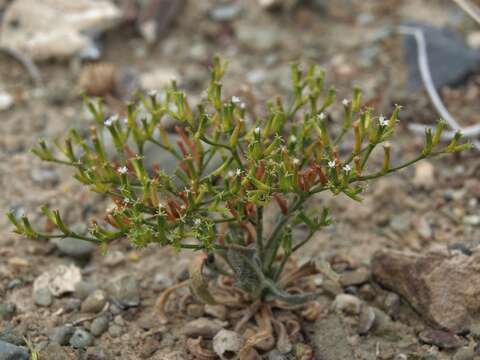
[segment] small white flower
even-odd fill
[[[236,176],[240,176],[242,174],[242,170],[238,168],[237,170],[236,168]]]
[[[128,119],[129,118],[125,117],[122,119],[123,123],[127,125],[128,123]]]
[[[150,90],[148,93],[148,95],[152,97],[156,97],[158,95],[158,91],[156,90]]]
[[[388,125],[388,121],[383,115],[379,117],[379,122],[381,126],[386,126]]]
[[[227,173],[227,177],[230,178],[231,178],[236,174],[231,170],[230,169]]]
[[[289,139],[291,139],[289,140],[294,143],[298,140],[297,139],[295,135],[291,135]]]
[[[121,174],[126,174],[128,172],[128,168],[125,166],[121,166],[123,167],[120,167],[116,170]]]
[[[191,192],[190,188],[185,187],[184,191],[187,195],[188,194]]]
[[[298,158],[294,158],[293,160],[293,164],[296,165],[297,165],[301,162],[300,161]]]
[[[261,131],[260,127],[256,127],[254,130],[255,134],[260,134],[260,130]]]
[[[343,170],[348,173],[349,172],[352,170],[351,166],[348,164],[347,164],[343,166]]]
[[[197,219],[194,220],[194,225],[199,226],[201,224],[201,220],[197,218]]]
[[[344,99],[343,98],[342,103],[344,106],[348,106],[350,102],[348,101],[350,100]]]
[[[332,160],[328,162],[328,167],[330,168],[334,168],[336,167],[336,163],[335,160]]]
[[[231,102],[235,104],[237,104],[241,103],[241,99],[240,98],[236,96],[232,96],[231,98]]]
[[[240,106],[241,109],[245,109],[246,105],[244,102],[241,102],[239,106]]]
[[[108,118],[104,121],[104,125],[108,127],[112,126],[114,122],[118,121],[118,116],[116,115],[114,115]]]
[[[324,120],[326,118],[326,114],[324,112],[320,112],[322,113],[317,114],[317,118],[320,120]]]
[[[125,204],[129,204],[131,202],[129,198],[124,198],[123,201]]]

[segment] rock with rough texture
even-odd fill
[[[120,278],[119,278],[112,282],[110,289],[111,294],[116,302],[117,302],[122,306],[127,307],[138,306],[140,303],[140,292],[138,280],[134,277],[130,275],[126,275]]]
[[[443,331],[430,329],[427,329],[419,333],[419,337],[421,341],[427,344],[434,345],[440,348],[445,349],[454,349],[458,348],[463,345],[462,341],[459,337],[452,333]]]
[[[73,292],[77,283],[81,281],[82,277],[81,273],[79,268],[73,265],[68,266],[64,265],[61,265],[51,270],[46,272],[45,272],[35,279],[33,286],[34,293],[39,289],[47,289],[55,296],[59,296],[66,293]]]
[[[33,298],[36,305],[46,307],[50,306],[53,302],[53,297],[51,291],[47,288],[39,288],[34,290],[33,294]]]
[[[434,253],[418,255],[412,253],[395,251],[379,251],[373,255],[371,266],[373,277],[383,286],[397,293],[407,300],[428,323],[435,327],[456,332],[461,332],[469,329],[471,325],[480,321],[480,304],[478,300],[480,296],[480,252],[473,253],[471,257],[460,253],[448,258],[447,254]]]
[[[0,360],[28,360],[29,358],[29,354],[27,350],[25,348],[14,345],[0,340]]]
[[[109,325],[109,321],[107,317],[105,316],[100,316],[92,321],[92,323],[90,327],[90,331],[93,335],[97,337],[100,336],[107,331]]]
[[[112,1],[104,0],[16,0],[7,8],[3,20],[0,33],[0,45],[20,51],[35,60],[43,60],[53,58],[68,58],[72,56],[94,52],[98,52],[92,40],[91,36],[114,26],[121,17],[121,12]]]
[[[72,238],[66,238],[64,239],[54,239],[53,241],[60,252],[65,255],[75,258],[81,259],[85,259],[90,257],[97,247],[97,245],[91,242]]]
[[[75,348],[79,348],[83,349],[88,347],[92,345],[93,343],[93,336],[87,331],[81,328],[77,328],[79,329],[76,329],[69,341],[70,345]]]
[[[319,359],[326,360],[351,359],[355,358],[350,344],[348,343],[347,334],[339,317],[334,313],[330,313],[316,321],[314,325],[314,332],[311,340],[315,353]]]
[[[107,301],[106,295],[104,291],[102,290],[96,290],[88,296],[83,302],[81,306],[81,311],[85,313],[97,313],[101,311],[104,307]]]
[[[47,332],[47,335],[51,341],[58,344],[62,346],[68,345],[71,338],[75,330],[73,326],[60,326],[52,329]]]
[[[226,359],[230,359],[238,353],[244,344],[244,339],[241,335],[236,332],[228,330],[222,329],[217,333],[213,339],[213,348],[215,352],[222,360]]]

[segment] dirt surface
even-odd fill
[[[421,150],[422,138],[407,131],[410,122],[431,123],[438,117],[423,90],[412,94],[405,87],[406,71],[400,37],[390,34],[390,28],[404,20],[417,20],[461,30],[465,35],[480,29],[449,1],[339,1],[323,10],[313,5],[303,5],[285,12],[271,12],[261,9],[254,0],[238,1],[238,12],[231,21],[213,20],[209,12],[225,3],[207,0],[191,1],[157,46],[150,48],[130,26],[122,26],[106,34],[101,40],[103,48],[102,61],[113,63],[124,74],[147,74],[158,69],[177,76],[181,87],[196,99],[208,80],[208,66],[213,54],[218,53],[230,60],[225,86],[226,96],[237,95],[245,99],[257,114],[262,114],[262,101],[288,94],[289,62],[296,59],[303,64],[316,63],[327,70],[328,82],[339,89],[339,98],[348,97],[353,84],[364,89],[366,103],[376,107],[379,113],[389,113],[396,102],[405,108],[392,156],[394,162],[410,158]],[[51,243],[28,240],[15,235],[4,217],[0,215],[0,304],[16,304],[16,314],[0,321],[0,334],[12,330],[16,337],[25,337],[41,350],[47,345],[49,329],[79,320],[79,325],[89,329],[92,322],[74,307],[77,294],[55,298],[52,305],[45,307],[34,305],[32,283],[39,275],[61,264],[74,263],[81,268],[84,280],[99,289],[106,288],[124,274],[138,278],[140,305],[123,310],[112,302],[105,313],[109,321],[109,331],[95,339],[95,344],[86,351],[65,346],[66,358],[102,359],[101,352],[107,353],[105,359],[188,359],[181,330],[194,317],[174,314],[169,325],[148,324],[148,320],[155,319],[154,303],[166,283],[174,283],[183,276],[190,255],[156,247],[140,250],[132,249],[126,240],[113,245],[106,257],[97,248],[89,260],[79,260],[63,254]],[[311,201],[312,206],[331,205],[335,224],[317,235],[301,256],[331,260],[339,272],[368,265],[372,254],[382,248],[408,249],[417,252],[459,244],[471,250],[480,243],[480,160],[476,151],[435,159],[425,167],[412,168],[370,184],[362,204],[342,197],[323,196]],[[68,169],[43,163],[28,151],[41,138],[52,139],[62,136],[71,126],[85,130],[91,123],[79,97],[78,80],[81,63],[77,60],[39,64],[43,80],[42,86],[34,86],[25,70],[8,56],[0,53],[0,89],[14,96],[14,107],[0,112],[0,208],[2,213],[9,209],[30,215],[35,226],[46,228],[38,208],[45,203],[63,210],[70,225],[80,224],[102,213],[108,202],[74,182]],[[450,359],[456,350],[441,350],[435,346],[422,344],[417,334],[428,326],[403,302],[394,311],[384,304],[387,293],[371,282],[347,288],[349,292],[392,315],[392,327],[360,336],[356,330],[358,319],[342,319],[347,346],[352,346],[355,359],[407,359],[411,359]],[[461,86],[443,91],[448,108],[465,124],[476,122],[479,89],[478,76],[473,75]],[[310,324],[316,336],[301,335],[300,341],[315,347],[315,340],[323,331]],[[462,337],[462,346],[474,346],[473,336]],[[321,306],[329,307],[332,300],[325,296]],[[256,97],[257,106],[246,97],[250,92]]]

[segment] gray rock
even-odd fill
[[[3,319],[8,320],[12,318],[15,313],[17,308],[16,307],[15,303],[7,302],[0,304],[0,319]]]
[[[76,284],[75,285],[75,289],[74,293],[77,298],[81,300],[85,299],[92,293],[96,290],[96,286],[92,283],[90,283],[85,281],[81,281]]]
[[[471,257],[460,254],[451,257],[446,254],[432,253],[421,255],[406,252],[392,251],[380,251],[374,254],[371,263],[371,270],[375,280],[387,288],[399,294],[411,304],[423,318],[436,327],[458,333],[469,329],[470,325],[480,321],[480,304],[477,300],[480,296],[480,278],[478,274],[478,264],[480,260],[480,252],[474,252]]]
[[[315,353],[320,359],[325,360],[351,359],[355,358],[351,347],[347,340],[347,336],[340,318],[335,313],[331,313],[317,320],[314,325],[314,330],[313,337],[311,340]]]
[[[52,342],[47,345],[44,349],[40,351],[40,359],[51,360],[68,360],[72,359],[70,357],[62,347],[62,346],[54,342]]]
[[[81,306],[81,311],[85,313],[96,313],[101,311],[104,307],[107,301],[106,293],[102,290],[96,290],[88,296],[83,302]]]
[[[425,38],[430,70],[434,85],[438,88],[448,85],[456,85],[462,82],[468,75],[476,70],[480,64],[480,51],[470,49],[465,45],[462,35],[456,32],[446,28],[437,28],[429,25],[416,23],[408,23],[407,26],[413,26],[422,30]],[[405,36],[404,46],[406,54],[406,59],[408,67],[408,85],[411,90],[415,90],[423,88],[422,80],[418,66],[417,53],[417,44],[412,36]]]
[[[421,341],[427,344],[434,345],[442,349],[454,349],[459,348],[462,344],[462,340],[457,336],[453,333],[439,330],[427,329],[419,333],[419,337]]]
[[[386,296],[384,300],[384,308],[387,314],[393,317],[397,314],[400,307],[401,303],[400,297],[396,294],[391,292],[389,292]]]
[[[67,298],[64,304],[64,308],[67,313],[73,312],[79,310],[81,306],[81,300],[76,298],[69,298],[68,300]]]
[[[90,257],[97,247],[97,245],[91,242],[72,238],[67,238],[63,239],[56,239],[52,240],[55,244],[58,249],[62,254],[75,258],[81,259],[85,259]]]
[[[48,338],[53,342],[63,346],[68,345],[71,338],[75,330],[73,326],[71,326],[65,325],[67,326],[62,326],[56,327],[48,331],[47,334]]]
[[[229,21],[233,20],[241,14],[242,8],[239,4],[232,3],[230,4],[224,4],[217,6],[213,8],[209,11],[209,16],[212,20],[219,21]]]
[[[14,345],[0,340],[0,360],[28,360],[29,358],[29,354],[27,350],[25,348]]]
[[[107,331],[109,323],[109,319],[105,316],[100,316],[92,321],[90,328],[90,332],[95,336],[98,337],[100,336]]]
[[[33,292],[33,298],[36,305],[45,307],[49,307],[53,302],[53,297],[51,291],[47,288],[40,288]]]
[[[77,348],[84,349],[92,345],[94,340],[92,335],[87,331],[81,328],[77,328],[70,339],[69,343],[72,347]]]
[[[113,281],[110,287],[111,294],[115,301],[119,303],[122,306],[127,307],[138,306],[140,303],[140,299],[139,284],[136,278],[130,275],[126,275],[122,277]]]
[[[120,325],[116,324],[113,324],[109,327],[108,332],[111,336],[115,338],[121,336],[123,333],[123,329]]]

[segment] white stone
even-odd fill
[[[92,48],[93,44],[90,36],[104,31],[114,26],[121,19],[121,10],[110,0],[15,0],[7,9],[4,16],[0,33],[0,45],[14,49],[26,54],[35,60],[43,60],[51,58],[68,58]]]

